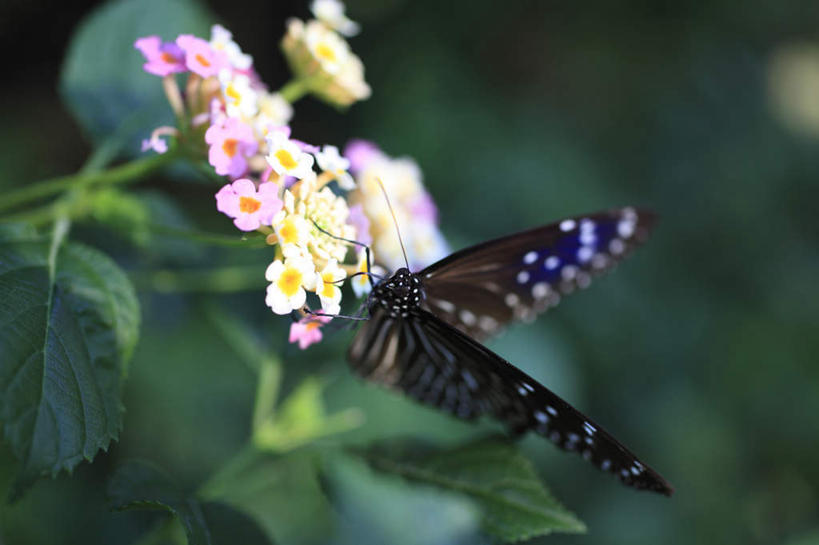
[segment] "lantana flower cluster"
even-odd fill
[[[271,92],[253,68],[253,59],[241,49],[227,29],[214,24],[209,41],[186,33],[167,43],[156,35],[138,39],[134,45],[145,57],[144,71],[163,77],[164,90],[177,117],[178,127],[158,127],[142,146],[164,154],[169,148],[167,137],[205,157],[215,173],[229,180],[215,195],[217,210],[232,219],[236,228],[244,232],[260,231],[273,250],[272,260],[264,273],[268,284],[265,301],[274,313],[284,315],[298,312],[302,318],[291,326],[290,340],[303,348],[322,339],[321,327],[341,311],[342,285],[350,279],[356,298],[369,293],[371,273],[364,246],[374,244],[373,256],[392,269],[398,266],[399,246],[385,200],[374,178],[381,179],[394,204],[398,222],[404,227],[414,266],[436,258],[445,246],[436,226],[436,211],[429,194],[424,191],[417,165],[406,159],[392,160],[371,144],[359,142],[349,146],[345,156],[333,145],[316,146],[294,138],[288,125],[293,115],[292,101],[297,98],[288,89],[310,92],[335,105],[345,106],[368,97],[371,91],[363,78],[363,65],[340,34],[349,36],[358,32],[358,25],[344,15],[344,5],[338,0],[315,0],[311,7],[316,19],[305,22],[291,19],[281,46],[296,77],[278,92]],[[309,297],[318,302],[321,312],[310,311]],[[184,85],[179,87],[178,75],[188,75]]]
[[[381,263],[393,270],[404,265],[404,259],[388,204],[383,195],[381,184],[389,196],[402,237],[411,269],[418,270],[429,264],[442,258],[449,253],[448,247],[438,228],[438,211],[431,196],[424,187],[422,172],[417,163],[409,157],[393,158],[381,151],[376,144],[363,140],[353,140],[346,147],[345,154],[351,161],[351,169],[357,181],[355,189],[347,196],[354,214],[361,213],[369,222],[370,242]]]

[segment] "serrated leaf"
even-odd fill
[[[324,474],[326,488],[341,519],[333,543],[340,545],[367,543],[388,543],[392,545],[440,545],[461,543],[475,545],[481,542],[479,531],[480,511],[471,499],[447,490],[411,483],[396,477],[375,471],[360,460],[342,455],[329,455],[325,457]]]
[[[111,259],[96,250],[79,244],[63,244],[27,230],[4,230],[0,238],[0,404],[0,419],[5,437],[21,464],[15,495],[40,476],[73,469],[83,459],[89,460],[118,436],[121,423],[120,385],[130,356],[138,338],[139,312],[137,299],[129,280]]]
[[[227,504],[253,517],[271,540],[284,545],[324,543],[333,526],[332,508],[324,496],[319,483],[316,457],[309,451],[296,452],[286,456],[275,457],[251,451],[246,455],[250,458],[233,471],[221,475],[219,480],[211,482],[201,493],[202,498]]]
[[[146,462],[131,461],[118,468],[109,480],[107,492],[111,508],[117,510],[140,509],[161,509],[166,510],[177,516],[185,529],[189,545],[208,545],[212,543],[209,529],[202,507],[197,500],[183,493],[166,473]]]
[[[497,440],[483,440],[450,450],[419,455],[416,449],[381,447],[364,453],[365,458],[378,470],[398,475],[413,481],[425,483],[466,495],[475,500],[482,509],[482,525],[486,532],[505,541],[517,541],[556,532],[585,532],[585,525],[555,499],[540,481],[530,461],[511,444]]]
[[[139,139],[146,138],[156,126],[173,124],[174,118],[162,89],[161,78],[144,72],[142,55],[132,46],[137,38],[149,35],[159,35],[166,40],[173,40],[178,34],[191,33],[207,38],[214,18],[198,2],[183,0],[121,0],[107,3],[93,12],[81,23],[70,44],[61,75],[60,91],[72,114],[96,144],[111,138],[119,140],[131,154],[139,153]]]

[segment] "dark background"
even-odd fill
[[[678,490],[672,499],[633,492],[538,438],[525,438],[523,447],[555,494],[590,526],[587,536],[551,536],[543,543],[806,543],[819,541],[819,381],[817,324],[819,127],[785,123],[771,97],[787,82],[771,76],[771,62],[785,47],[819,43],[819,5],[814,2],[543,2],[350,0],[347,11],[364,29],[351,43],[364,62],[373,97],[342,114],[308,97],[296,105],[295,137],[341,145],[353,136],[376,140],[389,154],[415,157],[440,208],[442,227],[454,248],[579,213],[628,204],[653,208],[663,219],[650,243],[616,271],[531,325],[517,327],[490,345],[600,422],[671,481]],[[143,333],[125,389],[126,422],[120,444],[70,477],[39,483],[19,504],[2,506],[0,538],[12,543],[129,543],[121,527],[140,527],[140,517],[108,514],[101,494],[106,475],[119,459],[139,455],[159,462],[192,487],[245,441],[254,388],[253,378],[203,317],[204,295],[161,295],[142,289]],[[5,60],[0,95],[0,189],[78,170],[91,147],[63,105],[56,90],[60,66],[73,28],[97,3],[5,2],[0,10],[0,49]],[[487,429],[455,423],[394,396],[360,386],[345,369],[343,354],[349,335],[342,333],[310,352],[284,349],[289,386],[306,373],[320,371],[332,378],[328,397],[333,407],[363,407],[369,420],[350,440],[411,434],[453,441]],[[289,77],[277,45],[287,16],[307,17],[306,2],[211,2],[209,6],[253,59],[263,79],[275,88]],[[230,225],[212,209],[212,187],[157,178],[139,186],[168,193],[197,226],[231,234]],[[287,322],[269,314],[258,291],[221,297],[267,343],[283,345]],[[135,276],[147,265],[174,263],[170,257],[131,250],[123,240],[90,224],[74,232],[110,252]],[[193,249],[175,263],[213,266],[220,253]],[[11,479],[9,453],[2,447],[2,483]],[[245,262],[266,262],[256,253]]]

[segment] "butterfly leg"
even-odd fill
[[[314,221],[313,222],[315,227],[321,232],[334,239],[358,246],[364,248],[367,262],[367,271],[364,273],[357,273],[353,276],[360,274],[366,274],[372,288],[374,288],[373,274],[370,271],[372,270],[371,255],[371,251],[369,246],[361,242],[337,236],[327,231],[321,227]]]

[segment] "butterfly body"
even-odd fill
[[[368,300],[368,309],[371,315],[378,306],[388,312],[392,318],[408,317],[409,313],[419,308],[425,297],[422,282],[419,276],[410,272],[407,268],[400,268],[390,277],[382,280],[374,286]]]
[[[402,392],[418,401],[468,420],[484,415],[495,417],[515,433],[532,430],[565,450],[576,452],[602,470],[614,473],[626,485],[671,495],[671,486],[602,428],[544,386],[479,342],[514,320],[528,320],[556,304],[561,296],[588,285],[592,276],[607,271],[643,239],[654,221],[653,214],[626,208],[579,217],[491,241],[455,253],[415,274],[404,267],[374,286],[367,302],[370,317],[354,338],[347,356],[354,370],[367,380]]]

